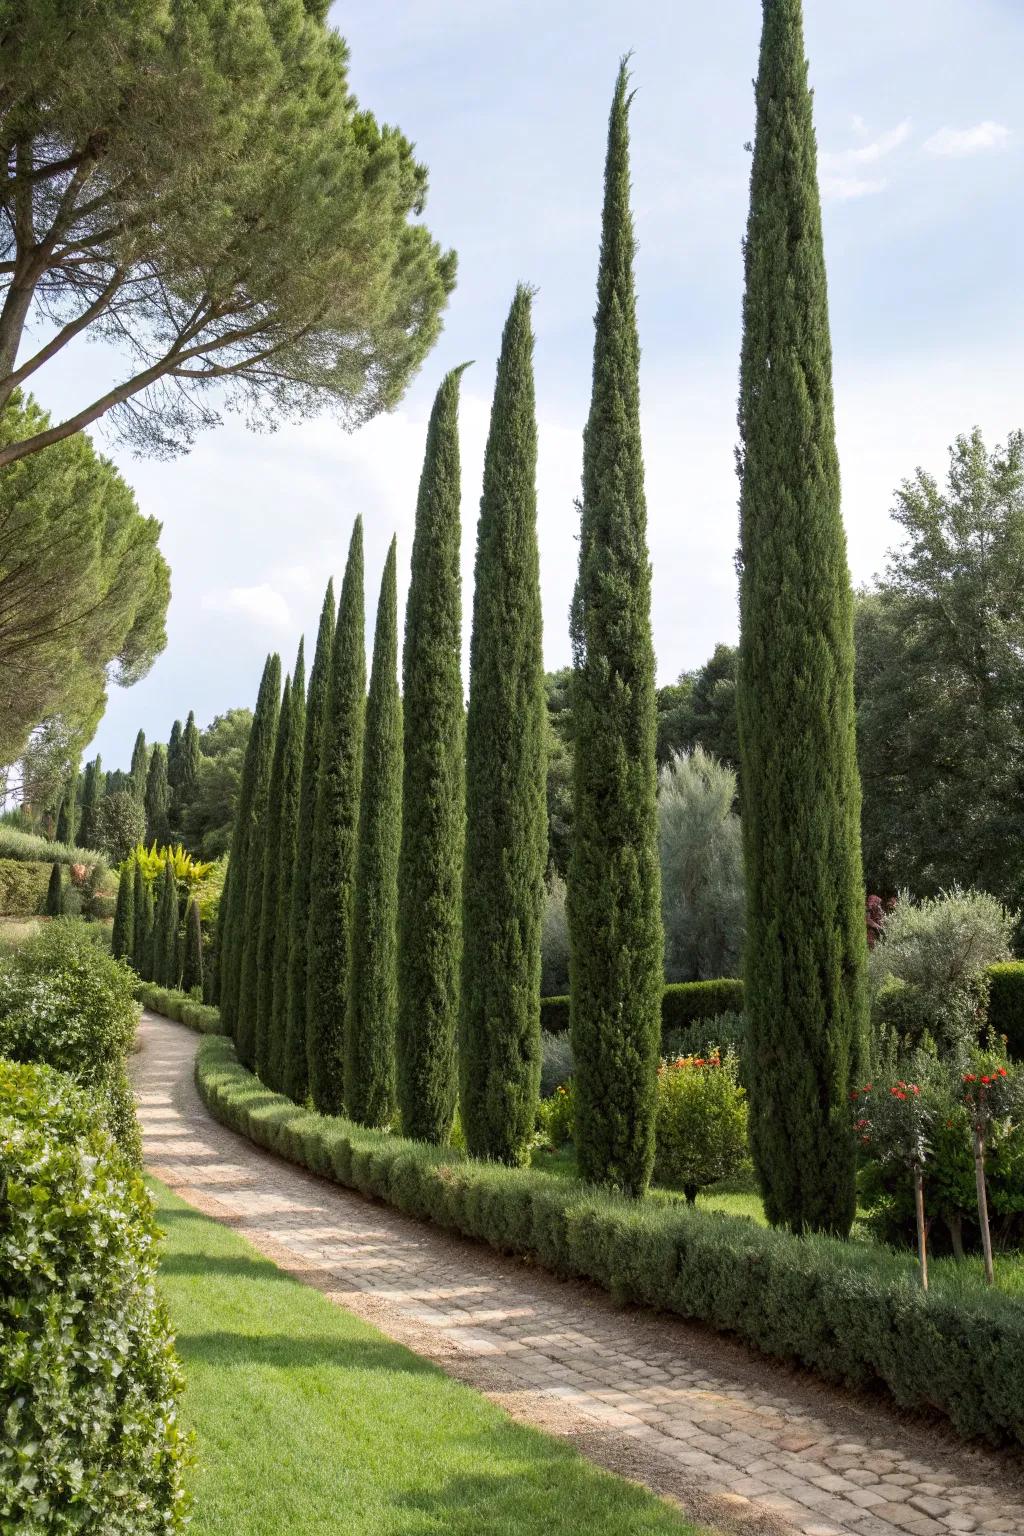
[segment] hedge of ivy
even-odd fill
[[[727,978],[713,980],[670,984],[665,986],[662,998],[662,1034],[672,1029],[681,1028],[698,1019],[715,1017],[724,1013],[741,1012],[743,1008],[743,984],[741,980]],[[567,995],[541,999],[541,1027],[545,1032],[558,1033],[569,1030],[570,1016],[570,1000]]]
[[[887,1391],[900,1406],[938,1411],[966,1436],[1024,1445],[1024,1309],[1013,1299],[956,1276],[937,1275],[928,1295],[919,1290],[912,1259],[881,1247],[822,1238],[798,1238],[718,1213],[627,1200],[534,1170],[474,1162],[452,1151],[357,1127],[343,1119],[318,1116],[269,1091],[238,1064],[230,1040],[215,1037],[200,1044],[195,1076],[202,1099],[219,1121],[317,1174],[510,1253],[529,1256],[555,1272],[591,1280],[621,1299],[701,1321],[773,1356],[812,1369],[827,1380]]]

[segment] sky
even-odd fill
[[[569,662],[568,611],[574,580],[582,431],[589,399],[596,265],[607,115],[619,56],[633,50],[632,166],[642,367],[641,389],[658,681],[666,684],[737,636],[735,422],[749,154],[760,17],[758,0],[630,0],[348,0],[330,13],[351,46],[351,83],[360,103],[407,133],[431,172],[425,221],[442,244],[459,252],[459,279],[441,338],[398,410],[347,436],[330,417],[253,435],[231,416],[179,461],[147,463],[95,433],[135,488],[142,510],[160,518],[173,587],[167,648],[146,679],[129,690],[114,689],[93,746],[108,767],[127,766],[137,728],[165,741],[173,720],[193,709],[201,727],[229,707],[253,703],[265,652],[278,649],[288,670],[301,632],[313,637],[327,577],[340,574],[354,515],[365,520],[368,646],[384,553],[397,531],[403,598],[427,416],[442,374],[470,359],[462,394],[464,612],[467,630],[483,453],[500,331],[517,281],[533,283],[539,433],[538,506],[547,666]],[[1024,4],[1008,0],[804,0],[819,144],[845,520],[853,580],[866,581],[885,566],[894,489],[920,465],[943,478],[953,437],[979,424],[992,446],[1024,423],[1024,329],[1024,108],[1019,88]],[[55,412],[82,404],[92,383],[110,383],[118,360],[92,347],[38,375],[37,396]]]

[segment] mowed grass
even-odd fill
[[[182,1417],[197,1439],[192,1536],[539,1536],[593,1531],[610,1536],[679,1536],[694,1530],[670,1507],[640,1488],[595,1468],[558,1440],[512,1422],[499,1408],[278,1269],[237,1234],[198,1213],[156,1181],[150,1181],[165,1236],[162,1283],[187,1381]]]

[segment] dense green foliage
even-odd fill
[[[51,841],[42,836],[0,823],[0,858],[30,862],[59,862],[66,865],[79,863],[94,864],[102,858],[97,850]]]
[[[461,892],[465,815],[464,780],[464,708],[461,678],[460,475],[458,424],[459,369],[447,374],[437,393],[431,413],[418,495],[403,649],[403,791],[399,868],[397,1092],[404,1134],[428,1142],[445,1142],[453,1122],[457,1093],[456,1046],[461,935]]]
[[[1024,1060],[1024,962],[995,963],[988,972],[989,992],[988,1021],[995,1033],[1005,1038],[1009,1054],[1016,1060]]]
[[[659,773],[658,815],[666,978],[672,982],[732,976],[740,970],[744,930],[745,899],[741,825],[734,808],[737,788],[736,772],[696,745],[689,753],[673,755]]]
[[[177,987],[179,979],[179,947],[178,943],[179,923],[179,906],[177,882],[172,861],[167,861],[164,865],[156,901],[152,979],[159,985],[172,988]]]
[[[103,791],[104,793],[101,760],[98,756],[86,765],[85,771],[80,781],[81,797],[78,825],[78,840],[83,847],[97,847],[96,810]]]
[[[248,838],[239,884],[245,888],[240,908],[238,975],[234,1037],[237,1042],[240,1059],[248,1066],[255,1067],[256,1052],[260,931],[265,866],[268,858],[275,859],[277,851],[268,846],[268,826],[271,815],[270,792],[277,738],[280,702],[280,659],[274,655],[271,668],[273,691],[266,716],[262,718],[258,701],[252,733],[259,746],[244,812],[249,822]]]
[[[255,809],[265,789],[271,766],[280,684],[280,660],[275,654],[266,658],[251,728],[248,734],[232,835],[228,874],[218,915],[217,945],[218,953],[218,998],[226,1034],[235,1034],[239,1015],[243,950],[246,928],[246,884],[250,869],[249,857]]]
[[[321,1113],[339,1113],[343,1102],[345,1022],[350,985],[352,912],[362,768],[366,677],[364,627],[363,521],[356,517],[339,602],[337,626],[333,644],[330,684],[324,718],[314,821],[307,944],[307,1055],[310,1095]]]
[[[134,943],[135,911],[134,903],[136,867],[135,859],[129,859],[122,867],[119,876],[117,898],[111,941],[111,951],[115,959],[131,959]]]
[[[64,887],[63,870],[60,862],[54,862],[52,866],[46,893],[44,912],[46,916],[53,918],[62,916],[64,909]]]
[[[66,845],[74,843],[77,821],[77,808],[73,786],[69,785],[61,799],[58,814],[55,833],[56,841]]]
[[[714,1018],[723,1013],[742,1012],[744,1004],[744,989],[742,980],[721,978],[716,980],[671,984],[664,987],[661,999],[662,1032],[684,1028],[697,1020]],[[558,1033],[570,1028],[570,1000],[567,995],[541,999],[541,1024],[543,1032]]]
[[[735,1174],[747,1155],[747,1108],[744,1091],[740,1083],[736,1053],[721,1054],[717,1051],[707,1057],[680,1058],[663,1064],[659,1071],[657,1104],[655,1178],[664,1186],[683,1189],[690,1204],[694,1202],[699,1189]]]
[[[146,894],[147,886],[140,862],[135,860],[133,872],[133,931],[131,947],[132,962],[137,972],[141,975],[144,958],[146,935]]]
[[[398,864],[401,833],[402,759],[402,706],[398,686],[397,547],[393,538],[386,560],[378,601],[370,682],[366,710],[353,910],[351,974],[344,1046],[344,1102],[348,1116],[358,1123],[374,1126],[389,1126],[395,1114],[395,1038],[397,1007],[397,946]]]
[[[194,792],[186,800],[184,787],[180,815],[182,835],[193,852],[206,859],[216,858],[226,853],[230,846],[245,754],[253,716],[249,709],[233,709],[214,719],[200,735],[200,756]]]
[[[255,1069],[264,1081],[271,1082],[269,1067],[274,986],[274,956],[277,926],[281,869],[280,856],[280,825],[285,755],[288,751],[291,732],[291,678],[289,674],[284,681],[273,760],[269,782],[266,814],[261,834],[266,849],[262,862],[262,883],[255,940],[254,992],[245,995],[245,1004],[254,1014],[252,1062]]]
[[[132,794],[125,790],[103,795],[97,804],[93,820],[93,833],[97,845],[114,865],[120,864],[144,838],[147,829],[145,813]]]
[[[929,1294],[920,1291],[913,1260],[880,1247],[813,1235],[801,1237],[680,1205],[631,1200],[543,1172],[460,1159],[457,1153],[307,1112],[283,1098],[273,1097],[236,1063],[230,1042],[211,1038],[200,1045],[196,1079],[205,1103],[221,1122],[316,1173],[505,1251],[523,1255],[555,1272],[592,1281],[624,1301],[683,1316],[740,1338],[769,1355],[810,1369],[826,1379],[859,1388],[884,1388],[901,1406],[943,1413],[962,1434],[1024,1444],[1024,1314],[1017,1299],[992,1290],[958,1268],[936,1269]]]
[[[184,1529],[186,1441],[176,1415],[182,1384],[166,1316],[155,1286],[157,1234],[149,1198],[96,1121],[92,1100],[59,1072],[0,1060],[0,1164],[3,1168],[4,1219],[0,1226],[0,1406],[5,1430],[0,1440],[0,1526],[26,1536],[77,1536],[91,1530],[110,1536],[165,1536]]]
[[[185,924],[181,986],[182,990],[188,994],[196,990],[202,995],[204,982],[203,939],[199,904],[194,896],[189,902],[186,915]]]
[[[137,734],[133,749],[130,767],[130,776],[132,784],[132,792],[135,798],[140,805],[144,804],[149,760],[149,752],[144,731],[140,729]]]
[[[304,641],[300,639],[291,686],[287,740],[282,751],[278,842],[276,912],[273,917],[273,945],[269,961],[273,975],[270,1001],[269,1038],[264,1067],[266,1081],[277,1091],[283,1091],[288,1020],[289,945],[296,870],[297,842],[306,714],[306,694]]]
[[[847,1108],[864,1035],[866,948],[853,690],[853,620],[835,441],[829,324],[811,95],[808,86],[800,0],[766,3],[756,95],[757,126],[751,177],[739,415],[741,440],[741,632],[738,704],[747,896],[745,967],[750,1049],[751,1146],[770,1220],[793,1228],[846,1233],[854,1216],[854,1149]]]
[[[301,0],[253,0],[240,11],[209,0],[182,7],[99,5],[82,28],[72,12],[17,0],[8,10],[6,67],[12,109],[6,132],[13,172],[2,188],[0,402],[80,333],[119,340],[134,360],[124,375],[47,434],[25,423],[0,457],[0,467],[114,410],[114,421],[139,447],[162,454],[189,446],[197,430],[219,419],[208,388],[265,418],[335,407],[353,424],[394,405],[439,332],[441,313],[454,282],[455,257],[441,252],[420,220],[428,180],[407,139],[360,108],[348,88],[346,44],[325,22],[326,6]],[[60,324],[14,371],[27,326],[57,315]]]
[[[281,1087],[297,1102],[305,1102],[308,1089],[307,1032],[307,946],[309,923],[314,827],[318,784],[331,673],[331,664],[336,620],[333,585],[329,580],[323,602],[307,696],[289,932],[285,1043]]]
[[[31,862],[0,857],[0,916],[21,918],[34,916],[44,911],[49,882],[52,876],[52,866],[41,862]]]
[[[629,199],[628,72],[624,61],[619,70],[609,123],[590,413],[585,431],[579,566],[572,616],[575,673],[572,693],[574,752],[574,820],[568,891],[571,956],[572,1038],[576,1061],[577,1153],[583,1176],[639,1196],[649,1181],[654,1155],[655,1080],[663,967],[656,805],[654,658],[650,622],[650,580],[639,412],[639,359],[633,267],[635,245]]]
[[[168,778],[167,749],[159,743],[152,748],[147,776],[144,805],[146,822],[145,829],[145,839],[147,843],[155,843],[160,846],[168,843],[171,837],[170,824],[170,810],[171,796]]]
[[[739,749],[736,710],[736,683],[739,651],[733,646],[718,643],[710,659],[699,668],[682,674],[677,683],[658,690],[658,761],[664,767],[677,752],[692,752],[698,745],[735,771],[739,765]]]
[[[165,644],[165,620],[169,597],[169,571],[157,547],[161,524],[140,514],[133,493],[109,461],[98,456],[85,435],[52,447],[0,475],[0,765],[10,764],[21,755],[31,732],[44,721],[60,721],[60,774],[65,775],[93,733],[105,706],[109,681],[130,685],[145,674]],[[14,398],[0,413],[0,450],[12,440],[44,430],[49,419],[35,403]]]
[[[547,839],[545,741],[547,729],[536,508],[537,440],[530,291],[518,288],[504,329],[486,450],[477,542],[466,742],[466,835],[463,883],[463,950],[459,1054],[461,1123],[470,1153],[514,1164],[525,1160],[535,1124],[540,1072],[540,959]]]

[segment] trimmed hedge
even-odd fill
[[[662,1032],[683,1027],[695,1020],[714,1017],[727,1012],[741,1012],[743,1008],[743,982],[738,979],[725,978],[712,980],[670,984],[665,986],[662,997]],[[568,995],[541,999],[541,1029],[551,1034],[568,1031],[570,1022],[570,1000]]]
[[[100,851],[53,841],[40,835],[24,831],[0,822],[0,858],[17,861],[44,862],[49,870],[53,863],[72,864],[78,863],[89,866],[104,862],[106,856]]]
[[[157,1236],[150,1199],[97,1119],[95,1101],[59,1071],[0,1060],[0,1424],[0,1530],[29,1536],[69,1536],[99,1531],[108,1536],[168,1536],[183,1529],[186,1507],[183,1475],[189,1445],[178,1423],[177,1404],[182,1385],[166,1314],[156,1292]]]
[[[238,1064],[229,1039],[204,1040],[197,1055],[196,1080],[201,1097],[216,1118],[264,1147],[322,1176],[509,1253],[529,1256],[554,1272],[593,1281],[621,1300],[667,1311],[735,1335],[766,1354],[810,1368],[826,1379],[858,1388],[883,1388],[903,1407],[934,1410],[948,1418],[962,1435],[1024,1445],[1024,1310],[1017,1301],[954,1272],[937,1272],[930,1293],[920,1291],[912,1258],[884,1248],[820,1237],[799,1238],[720,1213],[631,1201],[535,1170],[474,1162],[453,1151],[358,1127],[343,1119],[318,1116],[267,1090]]]
[[[0,916],[22,918],[36,916],[43,912],[53,863],[26,862],[0,856]]]
[[[202,1034],[222,1034],[219,1009],[202,1003],[180,990],[165,988],[140,980],[135,985],[135,995],[144,1008],[180,1023]]]
[[[1024,1060],[1024,962],[1008,962],[992,965],[988,971],[990,990],[988,1016],[989,1024],[999,1034],[1006,1036],[1008,1052],[1013,1059]]]

